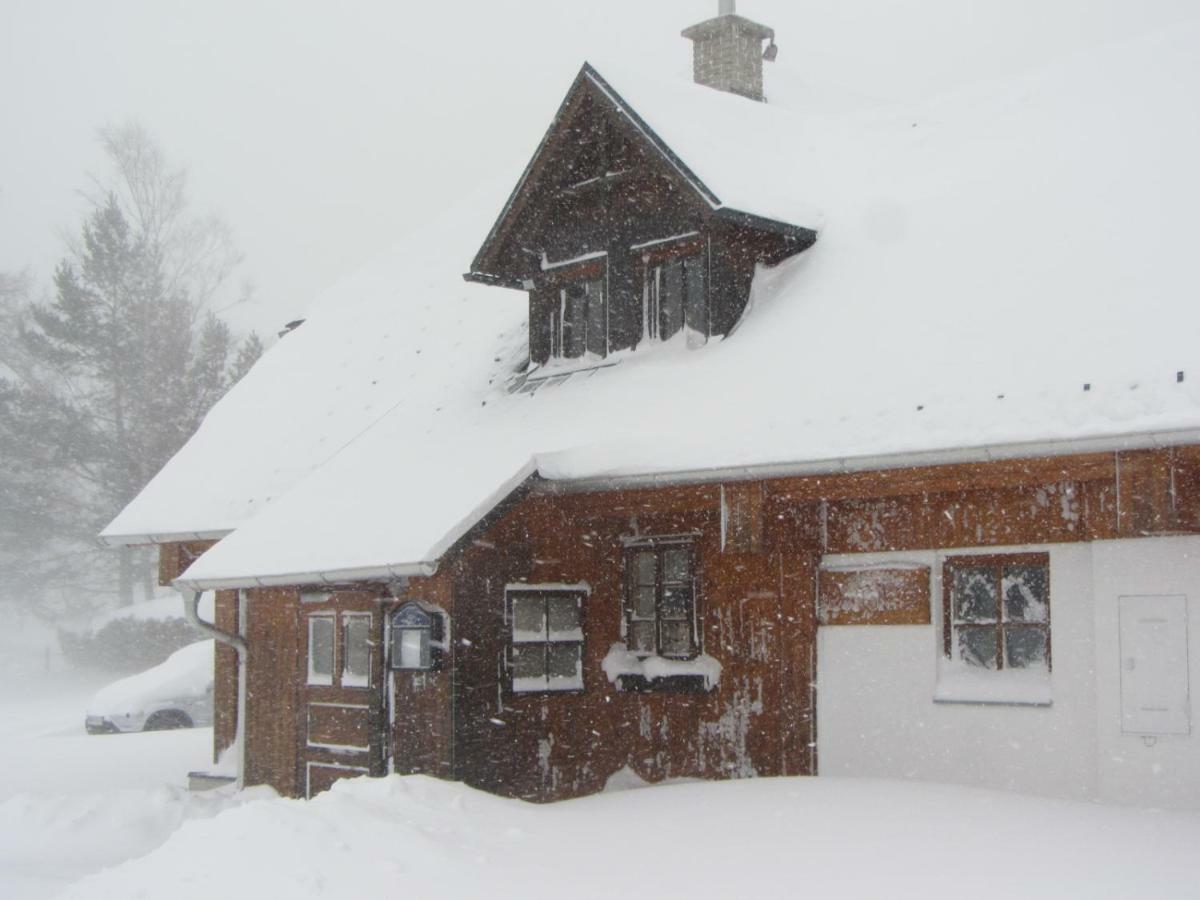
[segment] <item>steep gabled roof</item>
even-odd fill
[[[794,162],[771,166],[771,142],[774,110],[748,107],[745,99],[710,90],[698,95],[695,85],[657,85],[631,74],[620,79],[640,101],[635,105],[590,63],[585,63],[573,82],[546,133],[476,255],[465,278],[487,284],[522,287],[499,274],[497,256],[504,237],[542,188],[543,176],[553,158],[571,138],[570,127],[585,97],[592,99],[629,126],[630,131],[666,165],[714,217],[811,242],[821,216],[795,194],[804,181]],[[619,67],[605,69],[610,72],[622,72]]]
[[[661,108],[701,107],[769,121],[762,172],[787,164],[795,174],[773,202],[816,202],[827,212],[819,247],[756,277],[750,309],[734,335],[694,352],[672,345],[525,395],[506,390],[525,353],[525,298],[460,281],[471,238],[486,231],[496,207],[469,204],[335,290],[215,409],[198,434],[109,529],[109,534],[174,534],[236,528],[184,575],[193,585],[250,584],[426,571],[450,543],[531,472],[554,480],[667,479],[792,471],[841,471],[901,464],[1196,441],[1200,432],[1200,271],[1192,264],[1192,218],[1200,203],[1200,127],[1186,114],[1200,99],[1200,27],[1190,27],[917,107],[821,117],[799,115],[688,85],[621,84],[649,122]],[[683,115],[654,125],[708,185],[708,164],[739,168],[752,153],[742,147],[733,166]],[[758,189],[751,171],[741,189],[775,197],[773,175]]]

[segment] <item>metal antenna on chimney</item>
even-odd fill
[[[736,15],[736,0],[719,0],[719,16]]]

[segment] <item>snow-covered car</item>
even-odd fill
[[[211,725],[213,712],[214,641],[205,640],[187,646],[175,652],[159,665],[140,673],[116,681],[101,689],[89,704],[85,721],[86,731],[93,734],[162,730]]]

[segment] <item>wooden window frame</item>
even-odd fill
[[[586,599],[589,591],[579,587],[566,587],[531,585],[527,587],[508,587],[505,592],[505,606],[506,640],[508,651],[506,662],[508,691],[514,695],[557,695],[582,693],[587,685],[584,672],[586,621]],[[516,641],[514,636],[515,620],[513,599],[519,596],[540,596],[546,605],[550,597],[568,595],[577,597],[579,616],[579,638],[554,640],[550,635],[548,606],[543,608],[547,632],[543,641]],[[515,666],[513,660],[513,648],[519,645],[524,647],[543,646],[543,652],[548,654],[550,645],[577,645],[579,650],[580,670],[578,686],[552,688],[549,683],[548,664],[542,665],[546,676],[546,684],[543,688],[518,687],[516,683]]]
[[[547,361],[572,361],[584,359],[590,350],[588,329],[590,317],[585,307],[584,318],[583,354],[573,357],[564,355],[565,291],[572,285],[595,281],[601,285],[601,300],[604,316],[604,336],[602,357],[606,358],[611,350],[610,309],[611,302],[608,272],[608,255],[601,258],[568,265],[542,273],[539,289],[544,295],[550,295],[547,310],[545,326],[549,335]]]
[[[667,264],[677,262],[686,264],[686,260],[695,259],[702,267],[703,271],[705,328],[703,333],[706,341],[711,335],[712,325],[712,276],[707,242],[704,238],[690,237],[675,243],[670,242],[647,249],[640,254],[641,264],[643,332],[641,340],[657,344],[665,339],[661,335],[661,270]],[[681,331],[687,328],[688,320],[687,276],[685,267],[682,277],[684,294],[681,300]],[[650,279],[658,272],[653,287]]]
[[[1010,670],[1006,663],[1006,651],[1005,626],[1012,626],[1036,629],[1044,632],[1046,671],[1052,670],[1052,619],[1050,554],[1046,552],[1028,553],[990,554],[985,555],[961,554],[947,557],[943,562],[942,575],[942,648],[945,658],[954,659],[954,635],[956,627],[985,628],[994,623],[957,623],[954,619],[954,573],[961,569],[991,568],[995,572],[997,587],[997,612],[995,624],[997,645],[997,666],[994,670],[978,667],[982,672]],[[1015,622],[1006,620],[1003,590],[1003,569],[1010,566],[1042,567],[1046,574],[1046,618],[1044,622]],[[1023,668],[1013,671],[1029,671]]]
[[[625,544],[623,555],[624,568],[623,581],[623,610],[626,640],[631,653],[666,659],[693,660],[703,653],[701,630],[699,626],[699,554],[696,539],[689,537],[674,537],[646,538]],[[662,651],[662,616],[664,587],[669,586],[664,577],[663,557],[666,551],[682,549],[689,551],[691,600],[688,621],[689,629],[689,650],[683,654],[669,654]],[[646,621],[634,618],[636,587],[648,587],[637,582],[635,559],[638,553],[653,552],[657,555],[655,586],[654,649],[651,653],[633,649],[631,639],[634,621]]]

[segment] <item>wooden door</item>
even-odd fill
[[[311,797],[341,778],[365,775],[382,775],[386,771],[384,730],[382,613],[377,599],[361,592],[302,596],[299,615],[304,651],[301,673],[299,746],[300,773],[307,797]]]

